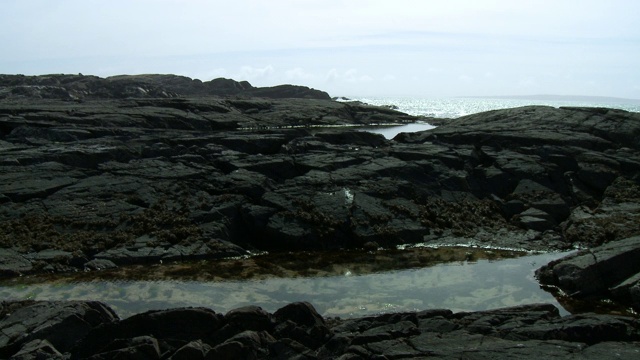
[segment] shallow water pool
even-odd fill
[[[270,277],[257,280],[222,280],[218,281],[166,280],[112,280],[58,281],[30,284],[21,283],[20,278],[0,284],[0,299],[66,300],[99,300],[111,305],[122,318],[148,310],[188,306],[204,306],[221,313],[246,305],[257,305],[271,312],[291,302],[298,301],[310,301],[323,316],[354,317],[389,312],[446,308],[455,311],[472,311],[543,302],[555,304],[563,314],[568,314],[552,295],[541,289],[534,277],[534,271],[542,265],[568,253],[549,253],[499,260],[462,261],[417,268],[359,274],[356,268],[344,267],[338,275],[308,277]]]
[[[392,139],[400,133],[405,132],[411,133],[412,132],[416,132],[428,130],[435,128],[436,127],[427,123],[423,123],[417,122],[418,123],[413,123],[401,125],[388,126],[384,126],[366,127],[361,130],[374,133],[381,134],[387,139]]]

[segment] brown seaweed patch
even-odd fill
[[[279,277],[317,277],[341,275],[362,275],[397,270],[428,267],[444,263],[460,263],[484,260],[490,261],[525,256],[528,252],[511,250],[494,250],[460,247],[444,247],[440,248],[413,248],[401,250],[396,249],[372,251],[357,250],[312,252],[278,252],[240,258],[214,259],[188,262],[164,263],[149,265],[131,265],[109,270],[55,275],[36,275],[20,278],[21,283],[31,283],[52,281],[71,282],[83,281],[148,280],[228,281],[235,280],[258,280]]]

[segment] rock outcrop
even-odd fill
[[[246,246],[268,248],[278,247],[263,236],[270,216],[276,223],[284,209],[266,203],[284,183],[317,167],[335,167],[333,152],[313,151],[303,158],[292,155],[294,151],[306,152],[300,140],[304,138],[321,147],[349,148],[328,143],[351,140],[326,135],[316,138],[310,131],[310,126],[369,124],[378,120],[415,121],[413,117],[389,109],[319,100],[297,99],[183,99],[88,100],[82,103],[32,99],[0,102],[0,204],[0,245],[0,272],[8,276],[40,271],[69,271],[143,262],[171,261],[246,254]],[[365,133],[352,133],[354,144],[379,145],[387,143],[383,138]],[[260,130],[274,127],[303,127],[289,130]],[[363,161],[345,157],[346,165]],[[335,204],[342,208],[343,201],[327,205],[330,212]]]
[[[636,358],[640,352],[640,324],[637,319],[619,316],[588,314],[560,317],[555,306],[542,304],[480,312],[454,313],[448,310],[429,310],[411,313],[399,313],[345,320],[325,319],[317,313],[311,304],[302,302],[287,305],[272,314],[253,306],[233,310],[224,315],[205,308],[180,308],[142,313],[122,320],[113,317],[112,311],[105,305],[93,302],[41,302],[37,303],[3,303],[3,312],[0,321],[0,355],[14,359],[104,359],[127,358],[162,359],[208,359],[231,358],[256,359],[349,359],[372,358],[415,358],[436,357],[445,359],[476,358],[510,359],[515,358],[535,359],[544,358],[599,359],[605,357]]]
[[[547,264],[537,271],[538,278],[544,284],[557,286],[572,297],[585,298],[589,297],[604,298],[612,298],[640,309],[640,235],[621,240],[610,242],[603,245],[581,251],[577,253]]]
[[[386,108],[332,101],[300,87],[255,88],[246,82],[218,79],[205,83],[177,76],[127,76],[104,79],[79,75],[31,77],[0,76],[0,209],[0,275],[13,276],[31,273],[105,269],[135,263],[175,261],[243,255],[255,250],[322,250],[427,243],[433,246],[459,244],[542,250],[604,246],[605,251],[634,245],[640,232],[640,114],[604,108],[556,108],[537,106],[492,111],[447,121],[427,132],[399,135],[393,140],[343,126],[413,122],[420,119]],[[635,302],[637,269],[629,267],[630,272],[597,288]],[[564,280],[567,272],[554,269],[544,277],[576,294],[593,292],[579,287],[588,280]],[[598,266],[615,267],[615,260]]]
[[[39,99],[5,100],[0,103],[0,245],[0,271],[7,276],[41,271],[58,272],[136,263],[233,256],[252,250],[336,249],[376,244],[389,247],[405,243],[462,244],[543,250],[597,245],[640,234],[640,143],[640,115],[617,110],[600,109],[532,107],[494,111],[456,119],[425,133],[401,134],[391,141],[378,135],[352,130],[314,127],[416,121],[413,117],[385,108],[312,99],[177,99],[87,100],[81,103]]]
[[[304,86],[288,85],[283,85],[272,87],[254,87],[247,81],[238,82],[230,79],[219,78],[204,82],[200,80],[182,76],[153,74],[141,75],[124,75],[102,78],[95,76],[52,74],[39,76],[9,75],[0,75],[0,99],[31,98],[70,100],[98,99],[145,98],[168,98],[210,96],[219,96],[224,97],[231,96],[277,98],[300,98],[329,100],[330,96],[325,92]]]

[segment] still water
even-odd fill
[[[542,290],[534,277],[535,269],[568,253],[549,253],[499,260],[462,261],[417,268],[360,274],[357,269],[344,268],[338,275],[310,277],[273,277],[256,280],[197,281],[177,280],[140,281],[122,280],[57,281],[32,284],[20,283],[20,279],[0,284],[0,299],[68,300],[100,300],[112,306],[122,318],[151,309],[161,309],[185,306],[204,306],[219,312],[223,312],[246,305],[257,305],[271,312],[291,302],[298,301],[310,301],[323,316],[354,317],[389,312],[446,308],[455,311],[472,311],[543,302],[555,304],[563,314],[568,314],[552,295]]]
[[[418,122],[414,123],[394,126],[384,126],[366,127],[362,128],[362,130],[374,133],[381,134],[387,139],[393,139],[397,135],[402,132],[409,132],[407,133],[429,130],[436,127],[427,123]]]

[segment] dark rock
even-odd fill
[[[223,325],[223,316],[209,309],[201,308],[179,308],[166,310],[150,311],[132,316],[118,322],[104,324],[94,329],[74,348],[73,352],[81,357],[86,357],[92,354],[116,349],[124,349],[131,346],[118,342],[118,339],[130,339],[143,337],[151,337],[155,340],[165,340],[169,339],[181,341],[183,345],[193,340],[201,339],[205,341],[211,341],[217,332]],[[150,347],[148,340],[143,340],[144,349],[156,348],[154,344]]]
[[[249,348],[245,346],[241,343],[236,341],[229,341],[218,345],[211,350],[208,354],[207,358],[214,359],[229,359],[233,358],[252,359],[257,359],[254,349]]]
[[[25,257],[25,255],[11,249],[0,248],[0,275],[7,276],[15,276],[20,275],[24,273],[29,273],[33,268],[31,261]]]
[[[93,260],[125,264],[202,259],[247,254],[246,249],[295,250],[359,248],[370,242],[386,248],[409,243],[447,244],[468,243],[534,250],[595,246],[640,235],[640,143],[639,114],[612,109],[529,107],[491,111],[440,122],[439,127],[425,132],[399,135],[392,141],[349,127],[339,131],[338,126],[413,122],[419,119],[385,107],[327,100],[327,94],[308,88],[288,85],[265,89],[225,78],[206,82],[173,75],[118,76],[105,79],[93,76],[69,75],[22,76],[0,75],[0,243],[0,273],[10,276],[38,272],[78,271]],[[616,298],[637,299],[636,272],[605,286]]]
[[[613,182],[607,189],[602,200],[594,209],[584,206],[577,207],[573,210],[571,215],[564,224],[563,230],[566,241],[574,243],[580,241],[590,246],[596,246],[605,243],[634,236],[640,233],[640,207],[636,204],[640,196],[640,187],[637,182],[621,177]]]
[[[0,332],[5,338],[11,331],[22,331],[24,340],[2,348],[3,357],[21,359],[51,358],[56,359],[125,359],[133,358],[156,359],[206,359],[229,358],[261,359],[266,358],[306,359],[327,358],[424,358],[429,357],[452,358],[548,358],[567,357],[601,359],[605,353],[634,356],[640,349],[640,323],[634,317],[588,314],[560,317],[558,309],[548,304],[537,304],[485,311],[456,313],[443,309],[418,312],[384,314],[370,317],[331,321],[330,336],[320,336],[312,332],[301,336],[306,331],[329,324],[308,303],[294,303],[284,307],[272,315],[254,307],[240,308],[223,317],[205,309],[173,309],[139,314],[125,320],[96,316],[89,333],[74,331],[66,317],[39,315],[27,319],[36,331],[25,330],[25,322],[13,323]],[[3,317],[0,323],[7,325],[7,320],[26,310],[32,315],[37,303],[2,303]],[[263,319],[273,319],[278,323],[261,331],[241,330],[241,326],[266,328]],[[93,306],[92,302],[68,302],[57,306]],[[233,333],[227,331],[231,323],[240,331]]]
[[[335,347],[338,351],[369,357],[373,355],[391,357],[430,357],[456,358],[472,355],[481,358],[489,357],[506,358],[514,357],[524,358],[568,356],[582,356],[584,350],[590,348],[586,345],[613,344],[612,349],[618,347],[622,353],[638,347],[633,341],[639,336],[636,331],[638,325],[635,319],[624,317],[614,317],[591,314],[561,318],[556,308],[551,305],[531,305],[526,306],[479,312],[453,314],[447,311],[441,311],[418,314],[421,326],[417,330],[411,321],[393,322],[393,318],[388,318],[386,325],[378,326],[371,324],[380,324],[379,320],[375,318],[359,319],[348,321],[351,325],[347,327],[340,326],[332,328],[334,332],[353,335],[362,344],[347,346],[349,338],[337,337]],[[398,333],[398,338],[391,338],[388,332],[385,339],[381,337],[382,333],[374,332],[377,327],[384,328],[412,330]],[[624,344],[607,341],[620,338],[627,339]],[[365,338],[364,333],[372,334],[377,333],[378,337]],[[328,350],[330,342],[322,350],[324,355]]]
[[[640,262],[637,261],[640,256],[640,237],[636,236],[602,245],[591,249],[585,250],[550,263],[537,270],[536,274],[542,283],[558,286],[566,292],[575,296],[585,296],[596,295],[604,297],[608,296],[609,289],[616,286],[640,272]]]
[[[339,354],[345,354],[347,349],[351,343],[351,336],[347,334],[336,334],[330,338],[322,347],[317,350],[317,354],[318,358],[328,358],[332,356],[336,356]]]
[[[14,354],[10,359],[30,360],[43,359],[65,359],[66,357],[62,354],[46,340],[35,339],[25,344],[21,349],[21,350]]]
[[[264,341],[265,336],[261,336],[261,334],[270,334],[267,332],[257,332],[250,330],[246,330],[227,339],[226,342],[234,341],[243,344],[244,346],[257,352],[262,350],[264,345]]]
[[[19,171],[4,171],[0,177],[1,181],[0,191],[13,202],[18,203],[37,198],[44,198],[68,186],[75,184],[77,180],[67,175],[65,167],[61,163],[46,162],[30,168],[30,173]]]
[[[559,223],[567,219],[570,214],[570,208],[565,200],[559,196],[559,195],[555,194],[550,196],[546,196],[544,199],[533,201],[530,203],[532,207],[540,210],[550,215],[554,222]]]
[[[316,311],[311,304],[304,302],[300,302],[290,304],[276,311],[273,315],[278,323],[273,332],[279,337],[291,339],[311,349],[316,349],[326,342],[330,338],[331,333],[324,320]]]
[[[479,335],[466,336],[463,341],[458,332],[450,335],[435,337],[430,334],[426,334],[410,339],[410,345],[423,355],[429,357],[453,359],[466,358],[493,359],[508,359],[569,358],[573,356],[581,356],[582,344],[552,341],[535,341],[517,342]]]
[[[506,324],[500,327],[500,331],[503,335],[505,339],[518,341],[521,340],[558,340],[581,343],[585,343],[591,345],[603,342],[614,341],[636,341],[638,335],[634,328],[634,320],[628,318],[603,315],[574,315],[567,317],[553,320],[547,323],[535,324],[523,327],[519,324]]]
[[[272,329],[274,323],[271,315],[258,306],[248,306],[236,309],[235,309],[228,312],[224,317],[227,324],[237,329],[257,331],[264,331]]]
[[[294,98],[317,99],[330,100],[330,96],[325,92],[303,86],[285,85],[279,85],[279,86],[260,88],[253,88],[245,93],[250,96],[274,98]]]
[[[269,353],[269,345],[276,341],[268,332],[258,332],[247,330],[233,336],[213,348],[206,356],[207,359],[228,358],[258,359],[267,357]]]
[[[302,86],[284,85],[274,87],[256,88],[245,81],[239,82],[229,79],[219,78],[206,82],[181,76],[152,74],[146,75],[124,75],[101,78],[95,76],[69,75],[55,75],[38,76],[6,75],[0,76],[0,87],[12,89],[0,98],[24,97],[54,99],[75,100],[87,98],[174,98],[180,96],[191,96],[214,95],[222,96],[241,95],[274,98],[302,98],[331,100],[328,93]]]
[[[387,140],[381,135],[363,131],[338,131],[340,132],[332,131],[331,132],[325,131],[316,134],[317,137],[331,144],[348,144],[354,146],[361,146],[378,147],[387,144]]]
[[[95,259],[90,261],[89,261],[84,264],[84,268],[87,270],[91,270],[96,271],[110,269],[115,268],[118,266],[116,264],[109,260],[103,259]]]
[[[39,302],[16,309],[0,319],[0,356],[7,357],[15,353],[27,343],[37,339],[47,341],[56,351],[67,352],[80,340],[89,334],[91,330],[100,325],[113,323],[117,320],[117,316],[110,308],[99,302]]]
[[[190,342],[178,349],[169,359],[172,360],[194,360],[205,359],[208,354],[212,348],[207,344],[202,342],[202,340],[198,339]]]
[[[416,349],[411,345],[402,340],[386,340],[382,341],[368,343],[362,347],[372,354],[371,358],[374,359],[415,358],[422,356],[422,352]]]
[[[593,345],[588,347],[581,352],[581,354],[584,358],[601,359],[614,356],[623,359],[632,359],[637,356],[640,352],[639,346],[628,346],[628,343],[614,342],[606,342]]]
[[[506,218],[510,219],[515,215],[522,213],[525,209],[526,205],[525,204],[522,200],[509,200],[509,201],[503,204],[502,208]]]
[[[583,152],[581,141],[565,146],[553,142],[540,145],[514,143],[501,129],[516,121],[523,130],[518,136],[548,136],[546,119],[539,133],[537,121],[547,116],[558,119],[554,126],[581,133],[593,130],[582,125],[584,111],[535,108],[480,114],[441,126],[421,138],[415,134],[390,142],[377,135],[353,131],[263,130],[214,133],[210,131],[231,126],[260,127],[339,123],[350,124],[368,122],[379,112],[405,122],[405,114],[363,105],[298,99],[164,99],[160,98],[74,103],[4,101],[0,114],[16,114],[1,118],[0,126],[6,134],[25,126],[36,130],[27,137],[8,136],[10,146],[5,152],[13,159],[2,173],[0,188],[11,207],[3,207],[3,218],[10,222],[0,230],[2,244],[24,256],[44,250],[81,251],[88,262],[96,257],[121,264],[184,260],[242,254],[244,249],[224,244],[270,248],[328,249],[359,247],[370,241],[385,246],[424,241],[444,232],[471,239],[482,231],[498,231],[514,225],[521,229],[508,228],[516,240],[531,229],[573,243],[589,242],[590,237],[577,236],[583,222],[575,222],[569,211],[577,205],[593,205],[604,199],[600,189],[579,178],[580,166],[605,166],[620,175],[639,167],[633,164],[638,155],[620,150],[608,154],[593,148],[574,163],[568,160]],[[138,78],[111,78],[112,84],[165,82],[177,88],[199,87],[198,83],[183,78],[144,76]],[[51,266],[17,265],[6,274],[83,268],[85,261],[50,260]],[[92,134],[56,145],[47,134],[72,129]],[[51,76],[38,80],[55,86],[80,79]],[[471,132],[483,132],[487,135],[471,145],[458,139]],[[539,235],[523,245],[536,250],[550,246]],[[144,234],[155,240],[142,247],[129,245]],[[626,225],[610,235],[593,233],[593,237],[620,238]],[[437,142],[425,142],[434,131],[442,133]],[[240,90],[250,85],[222,81]],[[628,121],[601,117],[600,122]],[[276,205],[271,193],[283,198]],[[632,114],[615,114],[630,119]],[[256,108],[249,118],[245,112]],[[574,178],[564,177],[573,170]]]
[[[288,338],[284,338],[270,344],[270,352],[274,358],[283,359],[297,359],[295,360],[316,359],[314,352],[294,340]]]
[[[324,320],[320,314],[318,314],[314,307],[309,302],[299,302],[295,303],[289,304],[277,310],[274,314],[276,321],[281,322],[289,320],[298,325],[306,327],[322,326],[326,326]]]
[[[420,333],[420,332],[414,323],[409,321],[405,321],[401,322],[369,328],[353,339],[352,344],[358,345],[390,340],[400,338],[409,337]]]
[[[538,209],[531,208],[519,214],[516,220],[520,225],[526,228],[538,231],[542,231],[553,228],[557,224],[553,221],[553,217],[549,214],[543,211]]]
[[[126,338],[113,340],[107,347],[100,349],[100,352],[85,358],[95,360],[120,359],[160,359],[162,354],[158,340],[150,336],[139,336],[128,339]]]
[[[613,298],[618,300],[623,303],[630,304],[634,309],[640,308],[640,273],[639,273],[628,278],[624,281],[613,287],[609,289]]]

